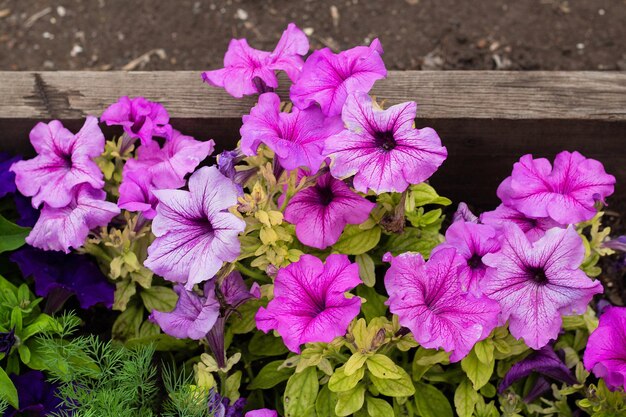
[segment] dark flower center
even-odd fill
[[[69,169],[71,169],[73,166],[72,155],[70,154],[65,154],[65,153],[60,155],[61,158],[64,162],[65,166]]]
[[[383,132],[375,132],[374,136],[375,142],[375,146],[385,151],[389,151],[394,149],[396,147],[397,143],[394,137],[394,131],[387,131]]]
[[[319,201],[321,205],[325,206],[329,206],[331,204],[334,199],[334,194],[331,188],[329,187],[324,187],[316,186],[316,190],[319,197]]]
[[[481,256],[477,254],[473,254],[467,261],[467,265],[472,269],[477,269],[483,266],[482,260]]]
[[[540,285],[546,285],[548,282],[548,277],[547,277],[544,269],[540,267],[528,267],[527,271],[531,279],[536,283]]]
[[[209,234],[214,232],[214,228],[210,220],[206,217],[198,217],[200,218],[196,218],[192,219],[192,223],[197,227],[202,228],[206,234]]]
[[[145,122],[146,117],[144,116],[140,116],[134,123],[131,127],[130,129],[131,131],[132,132],[136,134],[140,131],[143,126]]]

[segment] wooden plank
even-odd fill
[[[614,72],[505,72],[483,71],[391,71],[387,79],[378,82],[371,93],[391,104],[411,100],[418,101],[421,117],[436,119],[462,118],[477,119],[535,119],[626,120],[626,73]],[[162,102],[174,117],[187,118],[238,118],[248,112],[255,98],[233,99],[221,89],[209,87],[200,81],[200,71],[162,72],[0,72],[0,119],[22,118],[27,119],[76,119],[88,114],[98,115],[121,95],[142,96]],[[286,95],[284,86],[279,92]],[[288,85],[283,78],[282,86]]]

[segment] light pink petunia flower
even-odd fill
[[[416,341],[426,348],[433,349],[443,348],[446,352],[451,352],[450,361],[456,362],[464,358],[478,341],[485,339],[497,325],[500,309],[497,303],[483,296],[478,297],[462,290],[458,269],[466,261],[452,248],[445,248],[434,252],[427,263],[419,253],[405,253],[396,257],[386,254],[383,260],[392,262],[385,276],[385,286],[390,297],[386,303],[392,313],[398,315],[400,324],[411,330]]]
[[[37,222],[26,239],[27,244],[40,249],[62,251],[69,253],[71,248],[77,249],[83,245],[90,231],[94,228],[107,225],[120,211],[116,204],[105,201],[106,195],[105,191],[93,189],[85,183],[76,192],[75,199],[66,206],[61,208],[54,208],[44,204]]]
[[[131,139],[135,139],[139,138],[143,145],[151,143],[154,136],[159,137],[168,137],[171,133],[172,128],[169,122],[169,114],[162,104],[147,100],[143,97],[130,98],[127,96],[123,96],[115,103],[109,106],[103,113],[100,120],[109,126],[118,125],[123,127],[124,131]]]
[[[589,337],[583,359],[584,364],[586,369],[593,372],[598,378],[604,379],[607,384],[613,388],[626,386],[626,307],[608,307],[599,318],[599,326]]]
[[[152,192],[156,189],[152,183],[150,174],[142,170],[131,170],[125,169],[123,172],[123,178],[119,188],[119,192],[118,207],[130,211],[142,213],[145,218],[152,219],[156,216],[156,207],[159,201]]]
[[[245,39],[232,39],[224,58],[224,68],[202,73],[202,79],[211,86],[222,87],[231,95],[237,98],[249,95],[265,92],[278,87],[278,80],[274,71],[284,70],[294,83],[298,78],[303,65],[302,56],[308,53],[309,43],[305,34],[294,24],[290,23],[282,36],[273,52],[262,51],[250,47]]]
[[[286,346],[293,352],[300,353],[300,345],[315,342],[330,342],[335,338],[344,335],[350,322],[357,316],[360,310],[361,301],[359,297],[347,298],[344,293],[354,288],[361,283],[357,264],[351,263],[346,255],[334,254],[328,256],[325,264],[319,259],[311,255],[303,255],[299,261],[280,269],[274,283],[274,298],[266,308],[260,308],[256,316],[257,327],[264,332],[275,330],[281,335]]]
[[[347,128],[336,135],[329,137],[325,142],[323,154],[330,157],[332,161],[330,167],[332,175],[337,178],[345,178],[354,175],[354,188],[359,191],[365,193],[370,189],[378,194],[384,192],[403,192],[411,184],[417,184],[426,180],[434,173],[447,157],[447,152],[436,132],[430,128],[417,129],[413,127],[417,107],[415,102],[409,102],[393,106],[386,110],[381,110],[374,106],[373,100],[366,93],[355,93],[349,96],[343,109],[342,118]]]
[[[490,266],[481,286],[484,294],[498,302],[502,309],[502,321],[509,320],[510,333],[517,338],[523,338],[525,343],[533,349],[539,349],[558,337],[562,321],[561,315],[582,314],[586,309],[587,305],[595,294],[602,293],[603,289],[600,281],[593,281],[579,268],[586,255],[582,240],[571,225],[567,229],[555,228],[548,230],[544,236],[533,243],[529,239],[516,224],[510,223],[504,228],[501,252],[483,255],[483,263]]]
[[[512,207],[532,218],[550,217],[560,224],[573,224],[591,219],[597,212],[594,206],[596,201],[602,201],[614,192],[615,177],[606,173],[602,164],[598,161],[586,158],[578,152],[563,151],[557,155],[552,166],[548,160],[544,158],[533,159],[532,155],[525,155],[514,166],[512,175],[503,181],[497,191],[498,196],[506,206]]]
[[[292,197],[285,210],[285,219],[289,222],[296,225],[296,235],[301,242],[312,247],[323,249],[337,242],[346,224],[360,224],[367,220],[371,211],[375,207],[375,203],[371,202],[352,191],[344,182],[336,179],[328,173],[319,177],[315,185],[301,190]]]
[[[305,109],[315,103],[319,103],[323,113],[328,116],[340,115],[345,102],[350,93],[359,91],[364,93],[368,93],[376,81],[386,77],[387,73],[382,57],[383,50],[379,40],[375,39],[369,47],[360,46],[335,54],[328,48],[315,51],[305,62],[300,78],[291,88],[290,97],[295,106],[301,109]]]
[[[101,189],[104,185],[103,174],[93,159],[101,155],[104,150],[105,139],[99,127],[97,118],[88,116],[81,130],[76,134],[71,133],[68,129],[64,128],[60,121],[54,120],[47,124],[39,122],[30,133],[30,141],[38,155],[32,159],[14,163],[10,169],[17,175],[15,181],[18,189],[23,195],[32,197],[32,204],[36,209],[43,203],[51,207],[58,208],[66,206],[74,199],[78,187],[82,184],[87,184],[96,189]]]
[[[186,289],[191,290],[195,284],[211,279],[221,267],[224,262],[233,262],[241,252],[238,236],[245,228],[245,222],[227,210],[237,203],[238,191],[234,183],[219,172],[215,166],[201,168],[191,176],[188,183],[189,191],[179,190],[158,190],[152,191],[159,201],[157,208],[157,214],[152,223],[152,231],[157,237],[148,249],[148,257],[144,265],[156,273],[171,281],[184,283]]]
[[[480,215],[480,221],[485,224],[491,225],[499,231],[510,222],[515,223],[526,235],[532,243],[544,236],[546,231],[552,228],[564,228],[565,226],[548,217],[540,218],[530,218],[513,208],[501,204],[494,210],[489,212],[485,212]]]

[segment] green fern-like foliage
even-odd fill
[[[162,373],[165,389],[168,393],[168,399],[165,401],[162,414],[163,417],[212,417],[213,413],[209,409],[207,405],[214,402],[214,392],[203,389],[194,385],[193,374],[188,374],[183,371],[178,373],[173,367],[164,367]]]

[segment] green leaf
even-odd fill
[[[367,410],[370,417],[394,417],[393,407],[385,400],[369,396],[366,398]]]
[[[259,308],[263,303],[263,301],[258,299],[252,299],[238,308],[238,314],[232,314],[229,320],[229,330],[235,334],[243,334],[248,333],[256,328],[255,316]]]
[[[414,205],[418,207],[423,206],[429,204],[434,204],[446,206],[451,204],[451,200],[447,198],[439,196],[436,191],[433,187],[426,183],[421,183],[416,185],[412,185],[409,190],[408,199],[411,199]]]
[[[144,305],[149,312],[156,310],[162,312],[169,312],[173,310],[178,300],[178,295],[170,288],[162,286],[155,286],[145,289],[141,288],[140,294]]]
[[[0,398],[7,402],[13,407],[19,410],[18,396],[17,391],[13,383],[8,376],[4,369],[0,366]]]
[[[18,351],[20,358],[20,359],[24,364],[28,365],[31,359],[31,354],[30,349],[25,345],[23,344],[18,347]]]
[[[237,371],[232,374],[228,376],[225,382],[225,396],[233,402],[240,398],[239,389],[241,383],[242,373],[241,371]]]
[[[345,365],[336,369],[332,376],[330,378],[328,382],[328,386],[331,391],[336,392],[342,392],[350,390],[354,388],[364,376],[365,368],[363,367],[358,368],[353,374],[349,375],[345,374]]]
[[[461,362],[461,367],[473,384],[474,390],[478,390],[486,384],[488,383],[493,373],[495,362],[493,355],[493,349],[490,363],[484,363],[479,360],[474,348]]]
[[[335,412],[339,417],[348,416],[354,413],[362,408],[364,403],[366,388],[364,384],[360,384],[348,391],[341,392],[337,394],[337,402],[335,408]]]
[[[125,341],[129,339],[138,337],[140,327],[143,322],[144,314],[144,307],[135,303],[127,306],[126,310],[119,315],[113,324],[112,333],[114,339]]]
[[[358,225],[347,225],[337,243],[333,247],[333,251],[349,255],[359,255],[367,252],[376,247],[380,239],[381,234],[381,230],[378,226],[365,230],[360,229]]]
[[[37,318],[24,328],[20,335],[21,340],[24,341],[38,333],[44,332],[54,326],[56,322],[52,317],[46,314],[40,314]]]
[[[384,395],[394,397],[407,397],[412,395],[415,393],[415,389],[409,375],[401,368],[399,368],[402,374],[401,378],[397,379],[385,379],[379,378],[370,373],[369,378],[379,392]]]
[[[464,379],[462,383],[457,388],[454,395],[454,400],[455,408],[459,417],[470,417],[473,415],[475,407],[479,400],[479,395],[473,387],[471,382],[467,379]]]
[[[30,232],[31,228],[21,227],[9,221],[0,214],[0,253],[15,250],[19,248],[25,244],[25,239]]]
[[[366,362],[369,372],[375,376],[382,379],[398,379],[402,377],[402,372],[401,368],[396,365],[388,356],[380,354],[375,354],[368,358]]]
[[[368,358],[369,357],[358,351],[352,355],[344,365],[344,371],[346,375],[351,375],[358,371],[359,369],[363,367]]]
[[[257,356],[276,356],[284,354],[288,351],[280,337],[276,337],[271,333],[265,334],[261,332],[256,332],[250,341],[248,348],[251,353]]]
[[[402,233],[391,235],[388,240],[385,246],[388,251],[389,251],[395,256],[405,252],[418,252],[427,258],[434,247],[438,245],[441,241],[440,235],[437,231],[425,230],[410,227],[406,227]]]
[[[285,413],[285,417],[305,417],[314,407],[319,388],[319,383],[316,368],[310,367],[299,373],[293,374],[288,380],[283,399]]]
[[[327,385],[324,385],[320,391],[317,398],[315,405],[315,410],[318,417],[335,417],[335,406],[337,403],[337,394],[329,390]]]
[[[114,295],[114,303],[112,308],[115,310],[125,311],[130,300],[136,293],[136,285],[131,279],[125,279],[120,281],[116,282],[116,289]]]
[[[197,342],[192,340],[178,339],[168,335],[160,333],[160,334],[138,337],[134,337],[127,340],[124,345],[128,348],[131,348],[139,346],[145,346],[150,344],[154,345],[156,351],[178,351],[197,348]]]
[[[415,402],[418,413],[422,417],[453,417],[452,407],[444,394],[433,385],[421,383],[416,383]]]
[[[492,339],[487,339],[479,342],[474,346],[474,349],[477,359],[484,364],[489,365],[494,361],[494,344]]]
[[[252,381],[247,387],[249,390],[260,389],[269,389],[284,381],[288,380],[293,373],[293,368],[278,368],[283,364],[284,360],[277,360],[269,363],[263,367]]]
[[[425,373],[436,364],[449,364],[449,353],[442,350],[427,349],[420,347],[415,354],[412,365],[412,375],[414,380],[416,381],[420,380]]]
[[[373,288],[359,285],[356,289],[356,294],[360,297],[364,298],[366,301],[362,303],[361,310],[368,322],[376,317],[385,316],[387,312],[387,306],[384,304],[387,299],[387,297],[381,295]]]
[[[355,260],[359,267],[359,275],[363,282],[367,287],[373,287],[376,282],[375,265],[373,259],[366,253],[356,255]]]

